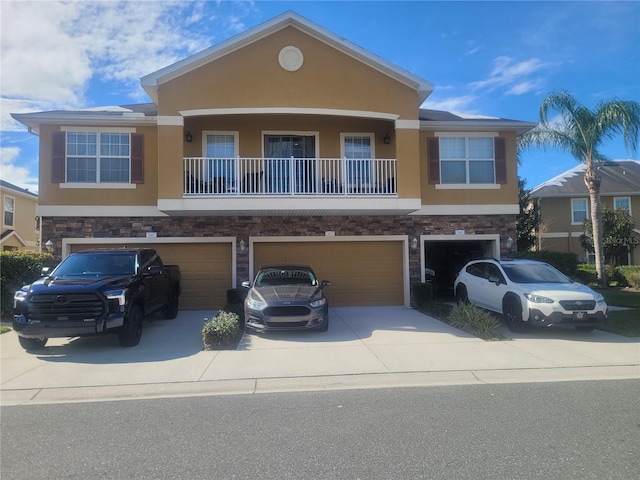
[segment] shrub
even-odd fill
[[[41,277],[41,271],[44,266],[53,266],[53,256],[48,253],[25,252],[15,251],[4,251],[0,253],[0,292],[1,312],[2,318],[9,318],[12,314],[14,293],[25,285],[29,284]]]
[[[239,327],[239,316],[235,313],[220,311],[217,315],[206,321],[203,326],[202,333],[202,337],[205,349],[214,349],[215,347],[228,346],[237,343],[241,335],[241,331]]]
[[[627,285],[634,288],[640,288],[640,266],[635,265],[633,266],[620,266],[616,267],[616,271],[618,271],[621,276],[624,277],[626,284]]]
[[[579,264],[575,273],[572,278],[581,283],[586,284],[597,284],[597,273],[596,268],[594,264]]]
[[[422,307],[428,302],[433,300],[433,283],[419,283],[417,282],[412,284],[411,292],[412,298],[412,303],[417,307]]]
[[[448,323],[453,326],[484,339],[497,338],[502,336],[496,331],[501,324],[492,314],[474,305],[466,303],[457,303],[451,310],[448,316]]]

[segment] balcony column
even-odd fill
[[[401,198],[420,198],[421,194],[420,187],[420,158],[419,129],[420,125],[418,120],[396,120],[395,144],[397,164],[397,180],[398,196]]]
[[[183,170],[184,141],[184,121],[182,116],[158,116],[158,187],[159,197],[166,198],[182,198],[184,177]]]

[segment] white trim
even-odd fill
[[[583,233],[585,232],[577,231],[573,231],[571,232],[550,232],[544,233],[542,234],[542,238],[550,239],[563,238],[580,238]]]
[[[435,137],[498,137],[500,133],[489,131],[484,132],[472,131],[437,131],[433,133]]]
[[[585,217],[586,221],[590,219],[590,203],[588,197],[575,197],[570,199],[570,217],[571,225],[582,225],[584,222],[578,222],[574,221],[574,201],[586,201]]]
[[[0,240],[0,245],[5,243],[8,240],[13,237],[16,237],[21,244],[25,247],[29,246],[31,246],[27,244],[33,242],[28,242],[23,239],[22,238],[15,230],[13,230],[3,238],[1,239]]]
[[[501,184],[436,184],[435,186],[436,190],[497,190],[501,189]]]
[[[60,129],[63,132],[72,132],[95,133],[136,133],[136,127],[101,127],[100,126],[94,127],[72,126],[61,126]],[[65,146],[66,144],[66,138],[65,140]]]
[[[348,117],[370,118],[396,121],[399,116],[398,114],[379,112],[351,110],[320,108],[286,107],[247,107],[245,108],[216,108],[185,110],[179,112],[183,117],[204,116],[231,115],[277,114],[321,115],[343,116]]]
[[[157,118],[157,126],[177,126],[184,127],[184,118],[181,116],[160,116],[160,114]]]
[[[420,235],[419,242],[421,273],[421,282],[425,282],[426,273],[425,271],[426,267],[425,248],[425,243],[429,241],[493,241],[492,247],[493,251],[492,254],[493,258],[500,258],[500,234],[465,234],[457,235],[453,235]]]
[[[395,121],[395,128],[398,129],[404,129],[419,130],[420,128],[420,121],[418,120],[405,120],[399,119]]]
[[[16,199],[13,195],[3,194],[2,199],[2,228],[6,227],[14,230],[16,229],[16,203],[17,205]],[[12,215],[12,224],[5,224],[5,213],[9,211]],[[7,210],[5,207],[7,198],[12,201],[12,211]]]
[[[345,152],[345,137],[368,137],[370,141],[371,154],[370,159],[376,159],[375,151],[375,147],[376,141],[375,133],[371,132],[340,132],[340,158],[347,159]],[[351,160],[367,160],[365,159],[348,159]]]
[[[497,130],[514,132],[518,135],[536,127],[537,123],[519,121],[502,119],[498,120],[476,120],[462,119],[451,121],[441,121],[421,120],[420,123],[421,130],[428,131],[434,131],[437,127],[443,131],[460,132],[468,132],[470,128],[475,132],[482,132],[486,130],[488,132]]]
[[[232,131],[210,130],[202,130],[202,158],[208,158],[207,151],[207,135],[232,135],[234,138],[234,157],[238,157],[239,145],[239,131]]]
[[[59,188],[64,189],[111,189],[115,190],[130,189],[136,189],[138,184],[126,183],[92,183],[88,182],[84,183],[77,182],[67,182],[59,184]]]
[[[395,242],[402,242],[403,248],[403,281],[404,305],[410,307],[410,283],[409,260],[409,236],[405,235],[382,235],[378,236],[370,235],[364,236],[280,236],[258,237],[249,237],[249,278],[253,280],[255,273],[253,268],[254,260],[254,243],[283,243],[326,242],[369,242],[373,241],[378,242],[384,241]]]
[[[631,196],[627,195],[621,195],[617,196],[614,196],[612,201],[614,209],[614,211],[618,209],[615,208],[616,200],[623,199],[628,200],[628,204],[629,208],[627,212],[629,213],[629,215],[633,216],[632,209],[632,201]]]
[[[280,51],[278,56],[278,60],[280,65],[283,69],[287,71],[292,72],[299,70],[302,66],[304,62],[304,56],[301,50],[294,46],[284,46]]]
[[[320,140],[320,131],[302,131],[280,130],[262,130],[261,133],[261,138],[262,158],[264,159],[268,158],[264,150],[265,144],[265,136],[269,135],[278,136],[310,136],[314,137],[314,152],[315,158],[319,158]]]
[[[519,205],[515,204],[480,204],[478,205],[424,205],[417,211],[410,214],[413,215],[484,215],[507,214],[519,214]]]
[[[38,205],[36,209],[37,215],[41,217],[85,217],[89,216],[98,217],[163,217],[168,215],[159,211],[155,206],[141,206],[133,205],[121,206],[117,205],[113,206],[107,206],[103,205],[97,206],[81,205],[83,206],[67,205]]]
[[[223,243],[230,243],[232,248],[231,258],[232,266],[232,289],[237,287],[236,237],[139,237],[101,238],[92,237],[90,238],[70,237],[62,239],[62,259],[66,258],[71,252],[71,245],[114,244],[120,244],[129,242],[139,244],[147,244],[151,247],[156,244],[191,244],[195,243],[199,244],[208,243],[212,244]]]

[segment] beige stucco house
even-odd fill
[[[143,245],[156,247],[166,261],[180,264],[184,277],[181,309],[219,308],[225,304],[226,290],[250,279],[261,265],[277,263],[309,263],[321,277],[333,283],[326,293],[332,305],[409,305],[411,283],[424,280],[426,268],[434,269],[443,286],[452,284],[455,270],[471,255],[499,256],[515,233],[515,217],[518,212],[516,137],[536,124],[497,118],[470,118],[419,108],[435,87],[428,81],[378,57],[290,11],[226,41],[140,79],[152,102],[95,111],[63,111],[16,114],[12,116],[40,134],[40,207],[44,242],[51,239],[60,258],[75,250],[108,245]]]
[[[0,179],[0,196],[2,200],[2,232],[0,236],[0,250],[5,251],[15,250],[22,251],[40,251],[40,223],[36,212],[39,195]]]
[[[593,253],[585,251],[581,246],[580,237],[584,232],[584,220],[590,218],[590,202],[588,190],[584,182],[585,164],[580,164],[575,167],[547,181],[531,190],[530,197],[539,206],[540,222],[538,234],[539,249],[552,251],[576,253],[580,261],[593,263]],[[621,244],[628,246],[626,265],[640,265],[640,162],[633,160],[618,160],[604,163],[599,169],[601,180],[600,194],[602,206],[611,210],[624,209],[632,215],[636,227],[631,238],[619,240]]]

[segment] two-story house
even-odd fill
[[[585,164],[580,164],[575,167],[547,181],[531,190],[530,197],[538,205],[540,218],[538,232],[539,249],[552,251],[576,253],[581,261],[593,263],[593,252],[587,252],[581,247],[580,237],[584,232],[584,220],[590,218],[590,202],[588,190],[584,182]],[[630,239],[620,239],[620,243],[628,246],[627,265],[640,265],[640,162],[633,160],[619,160],[606,163],[598,169],[601,179],[600,194],[602,207],[611,210],[623,209],[632,215],[636,229]]]
[[[333,283],[326,292],[332,305],[409,305],[411,283],[423,280],[428,267],[447,285],[452,284],[455,272],[470,255],[498,256],[515,236],[515,217],[518,212],[516,137],[536,124],[496,118],[470,118],[419,108],[434,89],[432,83],[386,61],[290,11],[219,44],[140,79],[153,103],[98,110],[14,114],[15,118],[40,135],[40,208],[44,241],[52,240],[58,258],[80,248],[114,245],[153,245],[167,261],[181,265],[184,282],[181,309],[204,309],[224,306],[227,289],[251,278],[262,264],[295,263],[310,264],[319,276]]]
[[[40,223],[36,212],[39,195],[0,179],[0,196],[2,200],[2,232],[0,236],[0,250],[5,251],[13,250],[24,251],[40,251]]]

